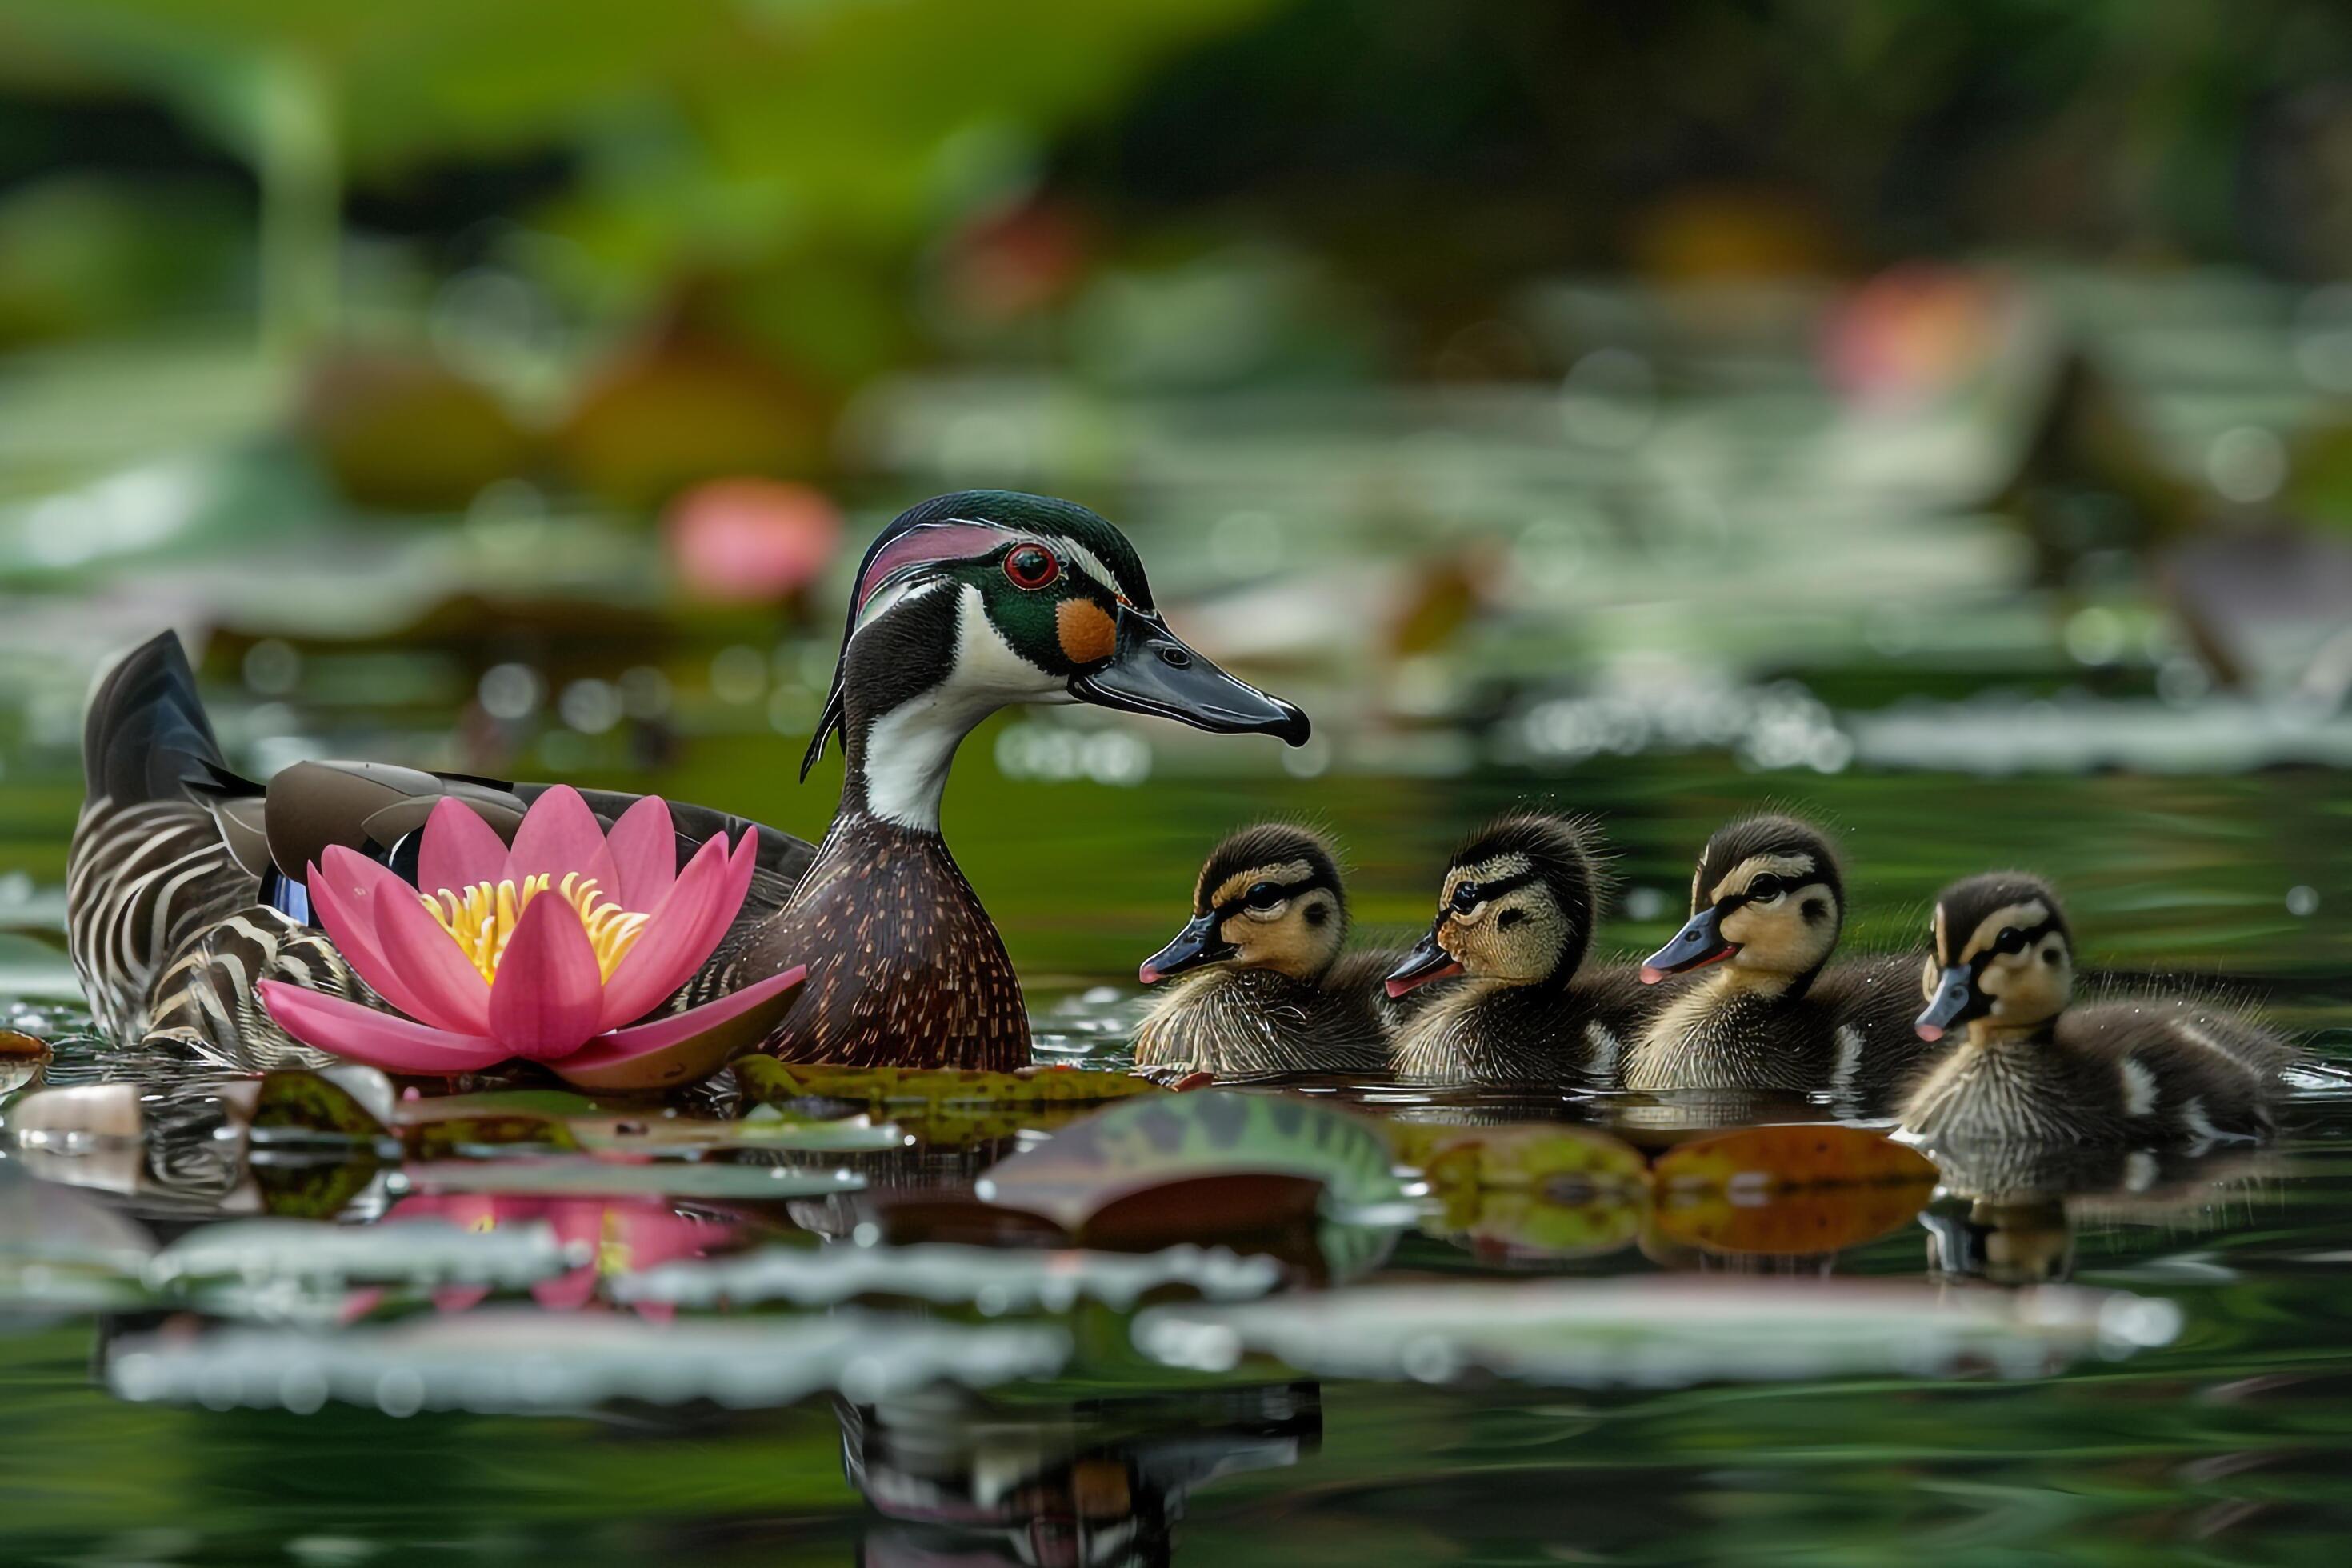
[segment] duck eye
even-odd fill
[[[1451,910],[1457,914],[1467,914],[1483,900],[1483,893],[1475,882],[1463,882],[1454,889],[1450,900]]]
[[[1261,881],[1251,886],[1243,896],[1246,907],[1263,910],[1282,902],[1286,895],[1282,888],[1272,882]]]
[[[1014,547],[1004,559],[1003,569],[1008,579],[1015,585],[1024,590],[1041,589],[1055,582],[1060,574],[1060,563],[1052,552],[1038,545],[1026,544]]]
[[[1769,903],[1777,900],[1784,890],[1780,879],[1775,875],[1768,873],[1755,877],[1748,885],[1747,894],[1751,902]]]
[[[2000,932],[1996,941],[1995,947],[1998,952],[2007,954],[2013,954],[2021,952],[2026,944],[2024,933],[2016,928],[2007,928]]]

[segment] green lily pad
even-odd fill
[[[1075,1233],[1106,1208],[1153,1188],[1212,1178],[1292,1178],[1321,1184],[1326,1214],[1353,1215],[1404,1204],[1407,1190],[1393,1168],[1391,1146],[1381,1125],[1319,1100],[1285,1095],[1203,1090],[1117,1106],[1073,1125],[1036,1149],[1015,1155],[993,1166],[974,1188],[983,1200],[1049,1216]]]

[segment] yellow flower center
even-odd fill
[[[551,890],[578,912],[598,963],[602,978],[608,979],[634,944],[647,920],[646,913],[627,911],[602,894],[595,880],[572,871],[553,885],[545,873],[527,878],[520,885],[512,880],[477,883],[460,891],[444,889],[436,895],[421,896],[425,907],[459,946],[486,981],[493,981],[500,961],[524,910],[534,898]]]

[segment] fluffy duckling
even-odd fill
[[[1845,912],[1843,880],[1833,847],[1819,829],[1786,816],[1762,816],[1728,824],[1708,839],[1694,877],[1689,921],[1641,968],[1644,984],[1712,965],[1715,973],[1665,1002],[1625,1057],[1623,1087],[1644,1090],[1727,1089],[1830,1094],[1843,1107],[1881,1103],[1909,1078],[1926,1051],[1912,1027],[1916,954],[1831,963]]]
[[[2039,878],[1997,872],[1958,882],[1939,896],[1933,920],[1934,952],[1923,978],[1927,1005],[1916,1022],[1921,1039],[1941,1042],[1952,1030],[1965,1033],[1909,1095],[1900,1116],[1905,1133],[1937,1143],[2063,1143],[2084,1148],[2256,1137],[2268,1130],[2294,1049],[2258,1022],[2189,996],[2129,996],[2074,1007],[2074,965],[2071,933],[2055,893]]]
[[[1343,952],[1350,919],[1336,855],[1324,837],[1302,827],[1270,823],[1243,829],[1220,843],[1205,862],[1193,891],[1193,919],[1138,972],[1145,985],[1181,975],[1143,1019],[1135,1039],[1138,1066],[1190,1066],[1225,1076],[1322,1071],[1382,1071],[1394,1005],[1382,996],[1381,979],[1396,960],[1395,952]]]
[[[1429,932],[1386,980],[1391,996],[1457,974],[1465,978],[1401,1028],[1391,1058],[1398,1075],[1411,1080],[1549,1085],[1575,1078],[1606,1078],[1643,1009],[1639,988],[1615,976],[1582,979],[1578,973],[1590,947],[1602,878],[1589,833],[1580,823],[1523,812],[1494,822],[1454,855],[1445,873],[1437,914]]]

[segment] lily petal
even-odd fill
[[[383,955],[412,995],[414,1016],[425,1023],[448,1031],[482,1037],[491,1035],[488,1020],[489,987],[457,941],[436,921],[414,889],[395,878],[372,896],[374,937]]]
[[[338,950],[362,979],[395,1007],[413,1017],[425,1016],[415,994],[385,954],[375,934],[373,914],[377,879],[389,879],[400,892],[415,897],[404,882],[379,865],[340,847],[328,847],[326,867],[314,863],[307,870],[306,884],[314,910]]]
[[[443,889],[460,891],[477,883],[499,879],[508,854],[507,845],[481,816],[459,800],[446,797],[435,805],[421,834],[418,864],[418,889],[425,894]]]
[[[558,1075],[578,1087],[598,1089],[653,1088],[700,1079],[765,1039],[798,999],[793,989],[806,978],[806,965],[798,965],[697,1008],[594,1037],[572,1056],[549,1064]]]
[[[571,1052],[595,1033],[604,1000],[599,964],[577,911],[558,895],[543,894],[532,900],[523,910],[499,963],[496,981],[488,991],[488,1033],[515,1055],[544,1061]]]
[[[449,1076],[480,1070],[506,1059],[511,1053],[488,1040],[456,1035],[279,981],[265,980],[259,984],[260,995],[272,1018],[296,1038],[317,1048],[388,1071],[410,1075]]]
[[[742,900],[740,891],[713,923],[730,880],[726,842],[721,835],[706,841],[659,902],[649,911],[641,931],[604,986],[599,1026],[609,1029],[635,1021],[677,990],[710,953]]]
[[[568,784],[548,788],[530,805],[505,860],[502,877],[520,884],[527,876],[545,874],[555,884],[570,872],[594,878],[609,896],[618,878],[602,825],[578,791]]]
[[[616,867],[617,883],[608,890],[625,910],[650,911],[675,882],[677,873],[677,847],[674,821],[666,802],[659,796],[642,796],[617,818],[605,841]]]

